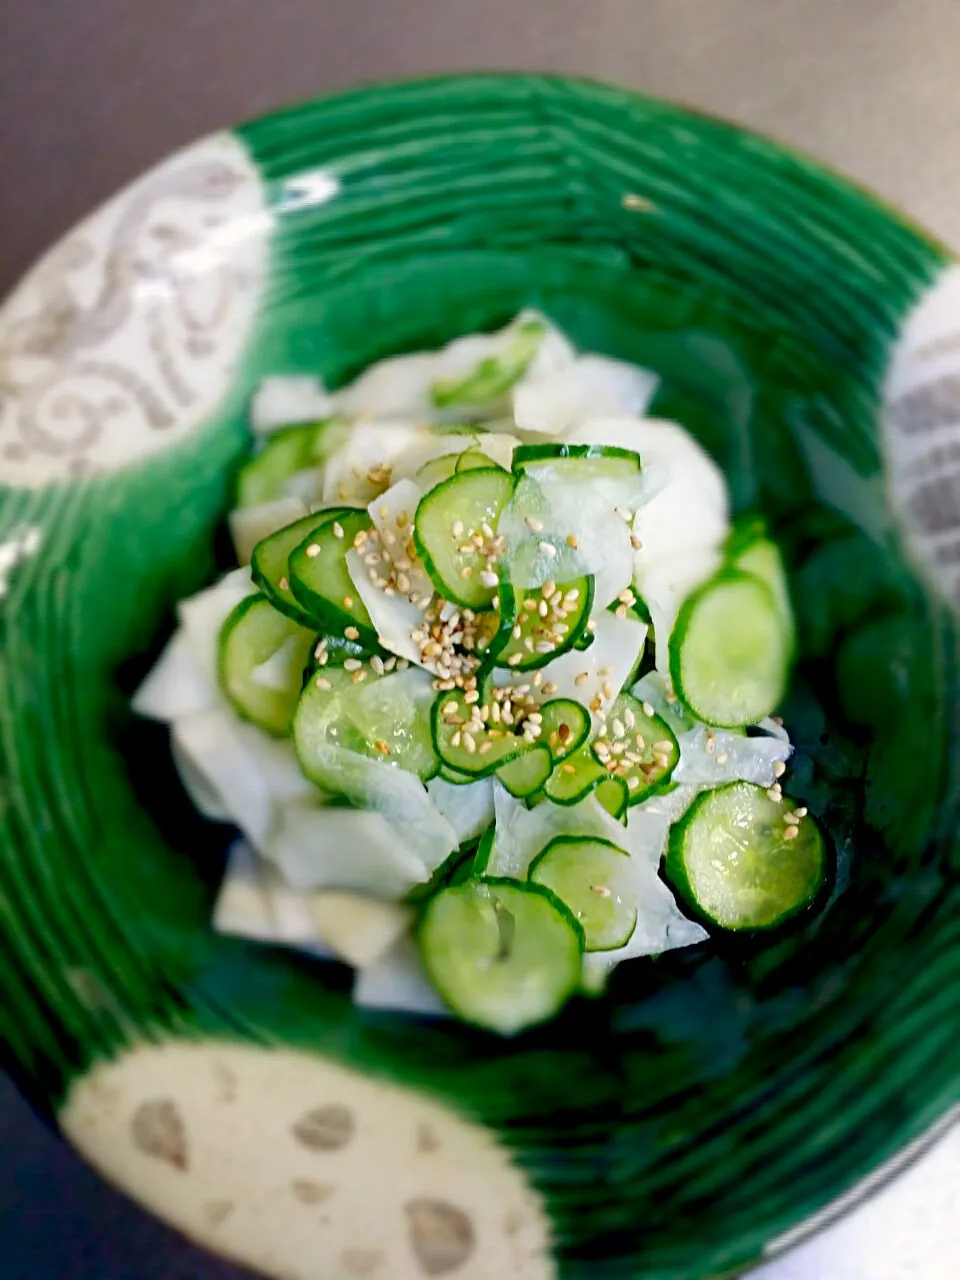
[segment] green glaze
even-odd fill
[[[214,1034],[301,1046],[427,1091],[499,1132],[549,1207],[562,1280],[703,1280],[747,1267],[773,1238],[842,1191],[941,1115],[960,1090],[958,848],[956,623],[914,578],[877,483],[865,486],[872,510],[826,510],[809,478],[801,445],[812,436],[865,480],[883,480],[876,418],[884,367],[906,314],[947,263],[944,253],[896,216],[816,165],[721,123],[595,84],[492,75],[384,86],[301,106],[238,130],[281,211],[256,324],[227,402],[197,433],[121,472],[45,489],[0,491],[1,528],[39,527],[41,546],[13,569],[0,609],[0,1030],[19,1075],[43,1104],[54,1105],[78,1070],[141,1034]],[[170,627],[174,602],[211,577],[216,531],[245,445],[243,407],[263,373],[317,373],[336,386],[376,359],[503,323],[524,306],[540,307],[580,345],[656,368],[664,378],[653,411],[685,422],[727,470],[736,509],[759,508],[782,543],[798,611],[801,662],[785,713],[799,746],[791,783],[837,847],[837,881],[827,909],[762,942],[709,945],[622,967],[605,999],[574,1002],[557,1022],[508,1042],[458,1027],[354,1010],[345,969],[211,935],[207,924],[221,867],[217,833],[193,816],[175,780],[162,731],[133,722],[125,702]],[[328,166],[342,187],[327,203],[291,208],[285,182]],[[862,562],[870,565],[849,593],[844,567]]]

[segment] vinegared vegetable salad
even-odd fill
[[[383,360],[335,395],[310,378],[268,378],[252,404],[256,448],[240,472],[230,526],[240,567],[180,606],[178,630],[134,700],[137,711],[171,725],[173,753],[185,785],[202,813],[240,828],[213,921],[222,930],[341,957],[357,969],[354,997],[361,1005],[452,1015],[506,1035],[547,1019],[578,993],[599,993],[617,964],[705,941],[712,932],[769,930],[812,905],[826,877],[824,837],[802,803],[781,790],[792,744],[776,711],[788,685],[795,629],[779,550],[758,516],[731,518],[724,475],[683,426],[646,416],[658,379],[645,369],[576,350],[543,316],[524,312],[503,331],[458,339],[440,351]]]

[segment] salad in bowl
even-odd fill
[[[457,339],[441,350],[383,359],[335,394],[310,377],[267,377],[251,404],[254,450],[239,472],[229,526],[239,566],[180,606],[176,632],[133,700],[137,713],[169,723],[173,755],[184,784],[202,814],[239,828],[213,918],[218,930],[338,957],[356,968],[354,1000],[361,1005],[456,1017],[506,1036],[550,1018],[577,994],[600,994],[616,965],[703,943],[719,932],[769,931],[815,906],[829,875],[827,842],[799,796],[787,794],[791,735],[777,713],[789,681],[795,646],[792,607],[778,548],[759,515],[733,517],[723,472],[683,425],[646,416],[658,379],[644,368],[576,349],[544,315],[526,310],[502,330]]]

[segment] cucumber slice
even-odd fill
[[[371,521],[367,512],[354,509],[340,509],[320,526],[309,532],[290,552],[288,563],[289,587],[300,607],[327,629],[340,631],[349,638],[358,639],[368,647],[376,647],[378,636],[348,569],[346,557],[359,533],[370,529]],[[353,628],[359,634],[351,636],[347,628]]]
[[[520,322],[510,336],[510,345],[498,354],[483,359],[464,376],[436,380],[431,386],[430,395],[435,408],[446,408],[457,405],[482,405],[502,399],[522,377],[533,361],[548,328],[537,319]]]
[[[795,624],[786,575],[780,550],[776,543],[765,536],[759,535],[730,557],[733,567],[758,578],[767,585],[773,595],[782,624],[789,634],[793,636]]]
[[[551,841],[530,867],[529,880],[551,890],[569,909],[584,931],[585,952],[608,951],[625,946],[633,935],[637,921],[637,905],[635,899],[635,879],[628,852],[609,841],[571,836],[560,836]]]
[[[801,810],[786,796],[777,803],[764,788],[739,782],[700,794],[671,832],[666,861],[666,872],[688,903],[709,921],[727,930],[757,930],[773,928],[811,904],[825,879],[825,848],[818,825]]]
[[[479,448],[472,448],[465,451],[459,455],[455,470],[459,472],[488,468],[496,466],[492,459]]]
[[[318,744],[326,744],[375,759],[385,766],[403,769],[425,780],[434,776],[440,764],[430,738],[428,708],[435,697],[430,676],[416,667],[379,676],[368,665],[351,669],[326,666],[313,676],[303,690],[294,720],[294,744],[305,769]]]
[[[598,804],[612,817],[622,822],[626,822],[629,803],[629,793],[625,779],[611,775],[606,775],[597,785],[594,792],[594,796]]]
[[[539,745],[497,768],[496,777],[503,787],[514,797],[523,799],[533,795],[542,788],[549,777],[553,766],[550,750],[546,745]]]
[[[506,637],[495,648],[498,664],[519,671],[532,670],[546,665],[563,653],[573,648],[585,633],[594,601],[594,577],[587,575],[562,583],[548,582],[541,588],[514,588],[510,582],[502,582],[499,594],[501,614]]]
[[[544,886],[494,879],[471,882],[441,890],[424,909],[417,933],[421,956],[431,981],[446,1003],[464,1020],[508,1036],[554,1015],[575,991],[580,979],[583,932],[567,908]]]
[[[615,777],[623,779],[627,786],[630,804],[637,804],[669,780],[680,759],[680,748],[674,732],[660,716],[646,714],[642,702],[625,692],[616,701],[601,723],[590,749],[601,764]]]
[[[607,770],[601,765],[588,745],[584,745],[555,766],[544,788],[547,799],[556,804],[566,806],[577,804],[592,792],[607,776]]]
[[[240,508],[257,505],[277,499],[285,494],[285,484],[296,472],[321,466],[329,455],[345,443],[352,426],[343,419],[331,418],[318,422],[282,428],[271,434],[262,450],[251,458],[241,469],[237,478],[237,504]]]
[[[455,474],[461,453],[451,452],[431,459],[424,463],[416,472],[415,478],[417,483],[425,492],[435,487]]]
[[[454,785],[467,785],[472,784],[477,780],[475,776],[470,774],[466,774],[450,767],[441,760],[437,776],[443,780]]]
[[[503,765],[528,751],[531,746],[513,727],[486,722],[481,730],[466,727],[476,720],[473,707],[465,701],[465,695],[459,689],[438,694],[433,705],[430,722],[434,749],[441,762],[450,770],[467,775],[474,779],[494,773]]]
[[[548,468],[554,477],[575,482],[594,482],[606,480],[635,486],[641,469],[640,454],[624,448],[586,444],[551,443],[518,446],[513,455],[513,468],[515,472]]]
[[[317,626],[317,619],[297,601],[292,592],[289,575],[289,557],[303,539],[342,513],[342,507],[331,510],[314,512],[302,517],[258,542],[252,552],[250,569],[253,581],[276,608],[304,626]]]
[[[274,736],[280,737],[288,735],[302,684],[302,673],[316,642],[316,636],[276,610],[265,596],[257,594],[242,600],[228,616],[221,631],[219,645],[219,676],[221,687],[231,703],[240,714]]]
[[[548,746],[554,763],[560,762],[578,750],[588,739],[591,729],[591,717],[586,708],[571,699],[555,698],[542,706],[542,741]]]
[[[510,497],[516,480],[509,472],[489,466],[456,474],[427,493],[416,508],[414,540],[417,550],[437,591],[448,600],[474,610],[485,609],[490,606],[497,589],[495,563],[498,554],[495,535],[500,514]],[[472,542],[476,536],[482,542],[479,548]],[[492,534],[484,533],[484,525]]]
[[[682,607],[669,641],[671,674],[676,693],[699,719],[719,727],[737,727],[756,723],[772,712],[785,694],[789,674],[791,639],[784,629],[777,603],[769,587],[755,576],[725,569],[692,595]]]

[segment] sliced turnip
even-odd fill
[[[579,356],[562,368],[528,374],[514,390],[513,403],[515,422],[521,430],[554,436],[560,434],[575,423],[589,417],[620,415],[638,417],[645,412],[660,382],[657,374],[625,362],[595,355]]]
[[[213,822],[235,822],[233,815],[225,803],[219,789],[213,784],[208,776],[180,744],[176,737],[172,735],[170,741],[171,755],[182,785],[193,806],[204,817]]]
[[[379,536],[379,554],[384,558],[376,570],[380,579],[390,579],[392,589],[398,596],[425,603],[432,597],[434,589],[412,542],[412,532],[416,510],[424,490],[411,479],[402,479],[368,505],[368,512]]]
[[[451,823],[461,844],[474,839],[480,835],[494,819],[494,781],[490,777],[466,784],[452,784],[437,776],[427,783],[427,791],[432,802],[443,817]]]
[[[681,606],[690,594],[709,579],[722,565],[721,543],[717,542],[690,547],[683,551],[657,557],[638,552],[634,564],[634,587],[650,613],[656,644],[656,668],[665,676],[669,673],[669,641]]]
[[[409,934],[403,934],[391,948],[370,965],[358,971],[353,990],[354,1003],[361,1008],[398,1011],[429,1016],[452,1016],[432,985],[423,967],[417,946]]]
[[[342,959],[357,969],[370,966],[389,949],[410,926],[413,916],[411,908],[362,894],[339,891],[320,891],[309,895],[309,908],[323,941]]]
[[[249,567],[242,567],[228,573],[215,585],[180,602],[177,613],[185,640],[204,676],[218,687],[217,668],[220,632],[224,621],[238,602],[257,591],[251,580]]]
[[[403,832],[395,830],[382,814],[358,809],[290,803],[279,808],[273,828],[263,847],[264,856],[276,865],[288,883],[298,889],[329,888],[371,893],[390,899],[400,898],[416,885],[428,880],[428,873]]]
[[[405,849],[422,863],[428,874],[433,872],[459,844],[455,830],[449,821],[441,815],[431,801],[423,784],[414,774],[396,767],[386,767],[379,761],[327,742],[325,730],[321,730],[313,741],[306,732],[299,735],[298,744],[304,769],[317,784],[334,794],[345,796],[356,806],[382,815],[393,828],[395,843],[402,842]]]
[[[247,841],[238,838],[230,847],[226,871],[215,905],[212,924],[215,930],[222,933],[268,942],[276,939],[277,931],[267,892],[263,884],[257,855]]]
[[[351,578],[377,632],[382,646],[399,657],[419,665],[422,661],[419,644],[411,637],[423,619],[423,609],[404,596],[395,593],[389,597],[383,589],[374,584],[371,571],[358,551],[351,549],[346,554],[346,562]]]
[[[221,699],[218,687],[203,664],[198,660],[183,631],[179,629],[171,638],[161,655],[133,696],[131,705],[136,714],[163,722],[168,722],[218,705]]]
[[[321,420],[331,416],[333,411],[333,400],[320,379],[309,376],[281,375],[264,378],[253,398],[250,415],[252,428],[255,434],[262,436],[284,426]]]
[[[324,472],[323,502],[327,504],[343,503],[366,505],[391,486],[394,463],[415,447],[431,438],[428,428],[417,422],[379,419],[357,423],[345,444],[328,458]]]
[[[231,710],[219,707],[179,718],[172,726],[173,740],[220,798],[228,812],[255,847],[262,849],[273,823],[274,801],[256,753],[251,751],[242,734],[243,726]]]

